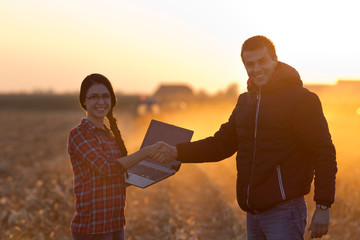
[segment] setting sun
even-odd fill
[[[142,0],[128,1],[49,1],[41,0],[35,2],[6,0],[0,2],[0,15],[2,34],[0,48],[1,54],[1,79],[5,83],[0,92],[11,92],[41,90],[52,90],[57,92],[76,91],[81,80],[89,73],[100,72],[113,80],[115,88],[123,92],[152,93],[161,82],[184,82],[192,84],[195,89],[215,92],[234,82],[239,83],[241,89],[245,89],[247,76],[239,56],[241,45],[248,37],[259,34],[268,36],[276,45],[280,61],[286,62],[298,69],[304,82],[333,83],[340,78],[360,78],[358,62],[360,34],[357,30],[357,8],[356,1],[299,1],[293,2],[277,0],[273,1],[179,1],[146,1]]]

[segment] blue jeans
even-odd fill
[[[124,240],[124,231],[123,229],[121,230],[116,232],[100,234],[81,234],[72,232],[73,239],[76,240]]]
[[[288,240],[290,239],[295,240],[303,240],[305,231],[307,215],[306,203],[303,197],[298,198],[286,201],[270,209],[260,213],[256,214],[247,213],[247,240]]]

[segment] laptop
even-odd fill
[[[165,164],[159,163],[149,158],[147,158],[132,167],[128,169],[128,173],[129,177],[125,179],[126,183],[142,188],[144,188],[156,183],[176,173],[179,168],[180,168],[181,162],[174,160],[172,162]],[[146,146],[151,145],[159,141],[165,142],[171,145],[175,145],[179,143],[186,142],[190,141],[194,132],[190,130],[166,123],[152,119],[150,123],[141,146],[141,148]]]

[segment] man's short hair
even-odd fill
[[[277,58],[275,45],[274,45],[272,41],[266,37],[261,35],[256,35],[258,36],[254,36],[248,39],[243,43],[241,51],[241,57],[243,61],[243,52],[251,50],[250,51],[258,49],[264,47],[266,47],[272,59],[273,59]]]

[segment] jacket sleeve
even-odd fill
[[[200,140],[188,143],[182,143],[177,145],[178,156],[177,160],[186,163],[216,162],[222,160],[231,156],[237,151],[238,143],[236,135],[236,128],[235,115],[236,113],[235,108],[232,113],[227,123],[222,124],[219,130],[213,136]]]
[[[321,103],[317,95],[311,92],[307,91],[299,100],[294,110],[294,125],[295,133],[302,146],[304,146],[304,150],[309,152],[311,157],[311,162],[315,175],[314,186],[315,184],[315,190],[314,199],[317,203],[326,205],[330,207],[334,201],[335,193],[335,179],[337,170],[337,166],[335,148],[332,142],[327,122],[323,113]]]

